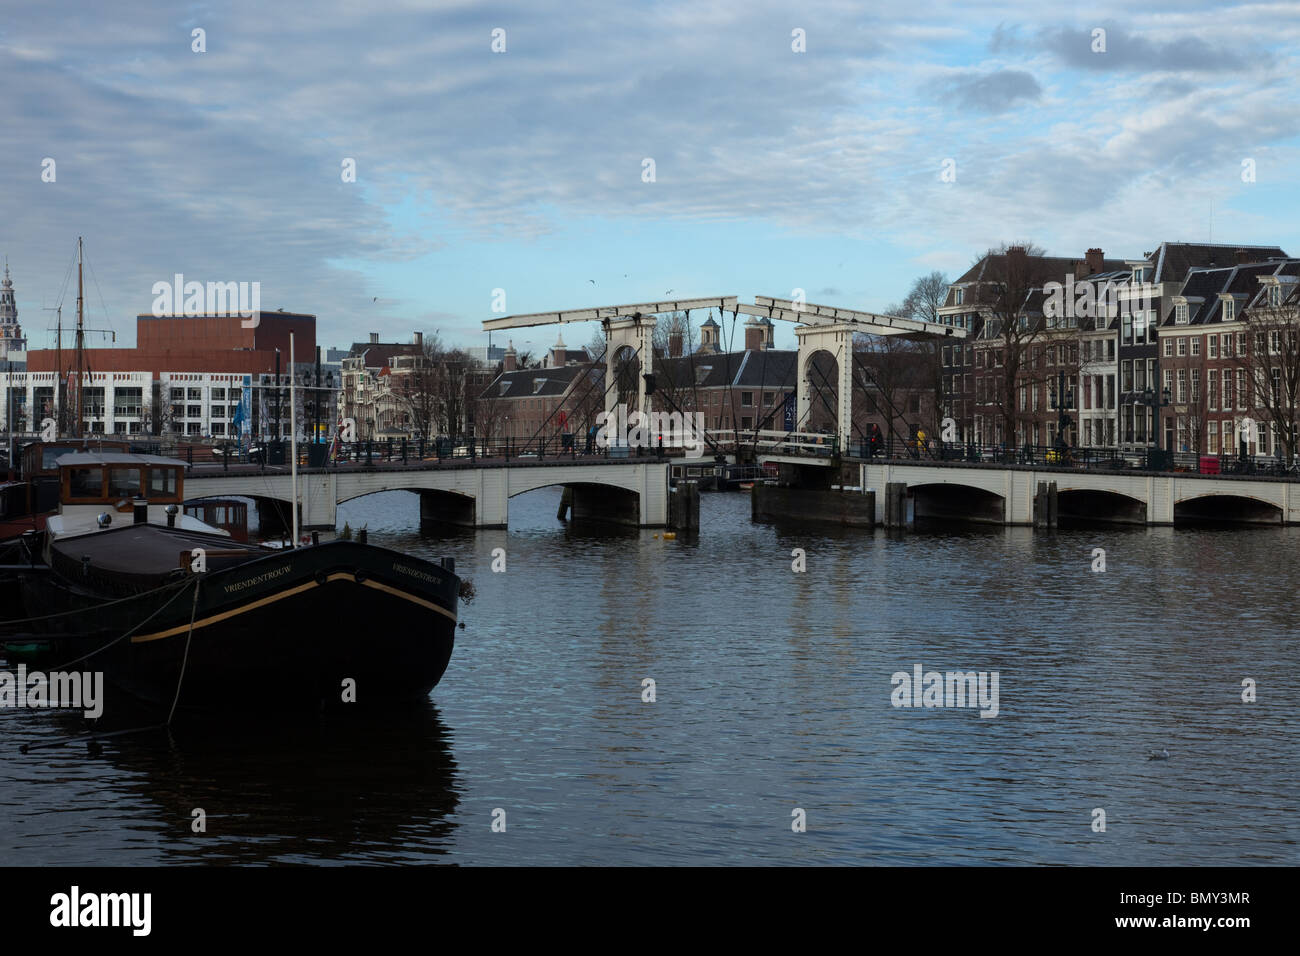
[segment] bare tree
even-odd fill
[[[1236,354],[1235,366],[1245,370],[1245,378],[1253,394],[1248,404],[1262,420],[1256,424],[1261,428],[1266,424],[1270,426],[1282,450],[1288,468],[1296,461],[1298,432],[1297,423],[1300,419],[1300,289],[1281,286],[1276,293],[1266,286],[1240,317],[1246,336],[1245,355]],[[1279,297],[1270,301],[1271,294]]]
[[[1043,250],[1029,243],[1003,245],[988,251],[984,280],[972,290],[974,301],[985,313],[984,337],[994,341],[991,351],[996,367],[1001,367],[1000,378],[995,378],[996,388],[989,390],[988,399],[1003,420],[1003,441],[1014,442],[1021,416],[1017,401],[1020,388],[1042,383],[1046,378],[1046,368],[1037,351],[1046,329],[1046,323],[1026,315],[1023,309],[1032,291],[1043,288],[1052,277],[1050,262],[1043,259]]]
[[[934,324],[939,323],[939,310],[946,301],[950,283],[946,274],[938,271],[916,278],[898,313],[888,313]],[[928,337],[921,345],[926,358],[926,372],[933,394],[933,406],[936,419],[943,414],[944,396],[942,350],[947,341],[938,337]],[[937,420],[930,423],[936,434],[940,424]]]

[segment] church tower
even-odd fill
[[[14,291],[7,260],[6,260],[3,280],[0,284],[0,360],[11,359],[15,361],[25,361],[26,343],[18,318]]]

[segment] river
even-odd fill
[[[346,709],[272,728],[201,722],[107,740],[96,754],[81,744],[20,754],[19,744],[51,741],[80,730],[79,720],[47,711],[0,711],[0,858],[10,864],[457,862],[467,864],[1297,864],[1296,785],[1299,775],[1296,604],[1300,567],[1285,557],[1300,547],[1300,529],[1091,529],[1051,532],[996,528],[893,535],[752,524],[744,493],[703,495],[699,538],[667,540],[652,531],[571,529],[556,521],[557,488],[512,500],[509,530],[421,537],[416,496],[394,491],[345,504],[338,521],[366,527],[372,542],[431,557],[452,556],[477,588],[448,671],[426,706],[384,715]],[[894,707],[894,673],[997,672],[997,716],[969,707]],[[504,549],[505,572],[491,571],[495,549]],[[1255,681],[1255,702],[1243,702],[1243,680]],[[1105,571],[1094,571],[1096,548],[1105,549]],[[807,571],[791,570],[800,548]],[[207,830],[193,832],[198,808]]]

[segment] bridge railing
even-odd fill
[[[734,449],[738,447],[753,448],[763,453],[823,457],[833,457],[839,448],[838,435],[810,432],[789,432],[778,430],[719,430],[707,430],[707,434],[718,446]]]

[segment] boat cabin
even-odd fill
[[[228,533],[183,512],[185,462],[160,456],[107,451],[78,451],[61,455],[57,460],[59,476],[59,513],[48,518],[46,525],[51,537],[79,534],[106,528],[118,523],[147,523],[224,535]]]
[[[185,502],[183,506],[186,514],[207,524],[225,530],[237,541],[248,541],[248,502],[240,499],[230,498],[205,498]]]
[[[22,448],[21,457],[21,474],[24,480],[29,480],[39,476],[53,477],[58,475],[58,460],[60,456],[78,452],[98,452],[109,451],[123,453],[130,451],[127,441],[112,440],[62,439],[51,441],[33,441]]]

